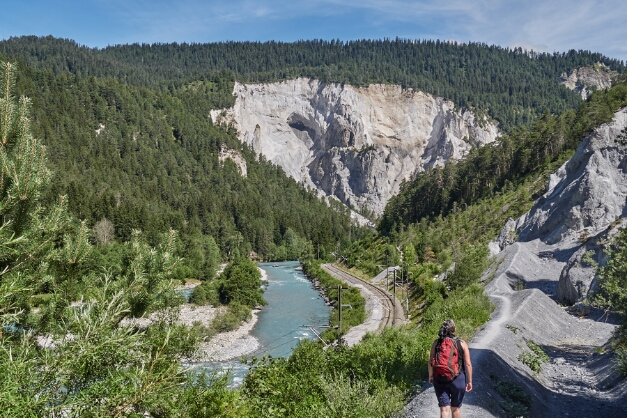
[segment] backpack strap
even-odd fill
[[[455,342],[457,347],[460,367],[464,374],[466,373],[464,359],[464,349],[461,343],[461,339],[455,337]]]

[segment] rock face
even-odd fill
[[[514,236],[521,242],[540,241],[547,247],[547,255],[559,254],[565,264],[559,279],[556,297],[558,301],[572,304],[586,297],[590,289],[594,287],[594,269],[591,262],[604,263],[602,243],[615,234],[627,212],[627,108],[616,112],[613,122],[603,125],[582,141],[573,158],[566,163],[550,178],[548,190],[534,205],[531,210],[516,221],[509,221],[501,232],[497,243],[502,248],[510,244]]]
[[[499,134],[495,124],[484,121],[478,122],[470,111],[456,111],[452,102],[420,92],[405,89],[392,85],[374,85],[364,88],[300,78],[279,83],[247,85],[236,83],[234,89],[236,103],[232,109],[210,111],[214,123],[229,123],[235,127],[241,140],[252,146],[255,151],[284,169],[286,173],[304,184],[319,189],[329,196],[334,196],[347,205],[381,214],[389,198],[398,192],[400,183],[428,167],[442,165],[449,159],[460,159],[474,147],[495,141]]]
[[[238,168],[242,177],[247,177],[247,165],[245,160],[243,156],[236,150],[229,149],[223,146],[220,151],[219,156],[218,154],[219,161],[223,164],[227,159],[232,161]]]
[[[597,68],[585,67],[573,70],[569,73],[561,73],[560,82],[570,89],[581,94],[582,99],[585,100],[591,93],[593,89],[606,89],[611,87],[612,79],[617,73],[608,69],[607,67],[602,64],[598,64]]]

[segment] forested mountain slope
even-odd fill
[[[218,76],[208,80],[181,85],[162,92],[149,88],[122,84],[116,80],[25,68],[18,78],[18,92],[33,98],[32,114],[34,134],[46,143],[55,180],[45,192],[44,199],[46,204],[61,194],[68,194],[70,211],[93,226],[104,218],[112,222],[117,240],[128,241],[133,229],[142,229],[152,243],[156,236],[170,228],[180,231],[189,246],[196,241],[189,237],[213,236],[225,258],[236,254],[247,255],[253,250],[263,258],[299,257],[303,251],[334,249],[338,242],[348,239],[350,224],[346,210],[338,204],[331,208],[285,175],[282,169],[262,159],[258,161],[253,152],[239,142],[232,131],[214,126],[208,116],[209,109],[225,103],[233,84],[232,80]],[[244,177],[233,160],[219,158],[223,146],[246,162],[247,173]]]
[[[450,100],[459,106],[479,109],[498,121],[502,130],[530,122],[547,111],[558,113],[577,106],[581,99],[579,95],[558,84],[561,73],[600,62],[612,70],[622,71],[624,63],[587,51],[570,51],[566,53],[540,54],[475,43],[459,44],[453,42],[396,40],[327,41],[317,40],[290,43],[274,42],[234,42],[203,44],[148,44],[118,45],[100,49],[87,48],[69,40],[30,36],[10,39],[0,42],[0,53],[23,60],[34,68],[49,69],[56,73],[70,72],[81,76],[114,77],[124,83],[138,85],[163,86],[175,80],[187,80],[204,78],[217,71],[229,70],[239,82],[268,82],[303,77],[362,86],[372,83],[400,84]]]
[[[456,164],[448,164],[442,168],[436,168],[420,174],[416,178],[402,186],[399,194],[390,200],[379,226],[380,231],[386,234],[409,224],[418,222],[423,218],[431,218],[457,211],[469,205],[489,197],[510,191],[530,174],[540,172],[566,152],[573,152],[583,137],[595,127],[612,119],[618,105],[624,101],[625,81],[624,75],[619,78],[618,87],[605,91],[599,91],[582,104],[577,111],[568,111],[558,115],[546,113],[529,128],[524,127],[515,129],[510,134],[500,138],[498,143],[482,148],[474,149],[465,160]]]

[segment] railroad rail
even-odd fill
[[[349,284],[360,285],[364,287],[372,293],[376,300],[376,302],[380,304],[383,309],[383,313],[379,327],[379,330],[386,326],[399,326],[405,324],[405,317],[402,304],[396,297],[389,292],[369,282],[351,274],[343,270],[332,264],[323,264],[322,268],[335,277]]]

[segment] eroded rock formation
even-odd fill
[[[278,83],[247,85],[236,83],[234,89],[236,103],[232,109],[210,111],[215,123],[230,123],[237,129],[240,139],[253,147],[255,151],[284,169],[286,173],[304,184],[314,187],[356,209],[365,209],[381,214],[389,198],[398,192],[400,183],[428,167],[442,164],[449,159],[460,159],[474,147],[495,141],[499,134],[496,124],[483,120],[480,124],[470,111],[456,110],[453,103],[418,91],[406,90],[394,85],[373,85],[363,88],[302,78]]]
[[[548,190],[534,205],[531,210],[516,221],[509,221],[503,229],[497,241],[502,249],[514,240],[522,242],[540,241],[546,247],[544,252],[551,257],[558,255],[564,263],[555,294],[558,301],[572,304],[587,297],[590,290],[595,284],[593,263],[604,264],[603,244],[615,234],[627,212],[627,108],[616,112],[613,122],[601,126],[583,140],[574,156],[567,162],[550,178]]]
[[[581,94],[582,99],[585,100],[592,93],[593,89],[606,89],[612,86],[612,78],[618,74],[614,71],[610,71],[607,67],[602,64],[598,64],[597,68],[585,67],[573,70],[569,73],[562,73],[560,79],[560,83],[565,85],[568,88],[576,92]]]

